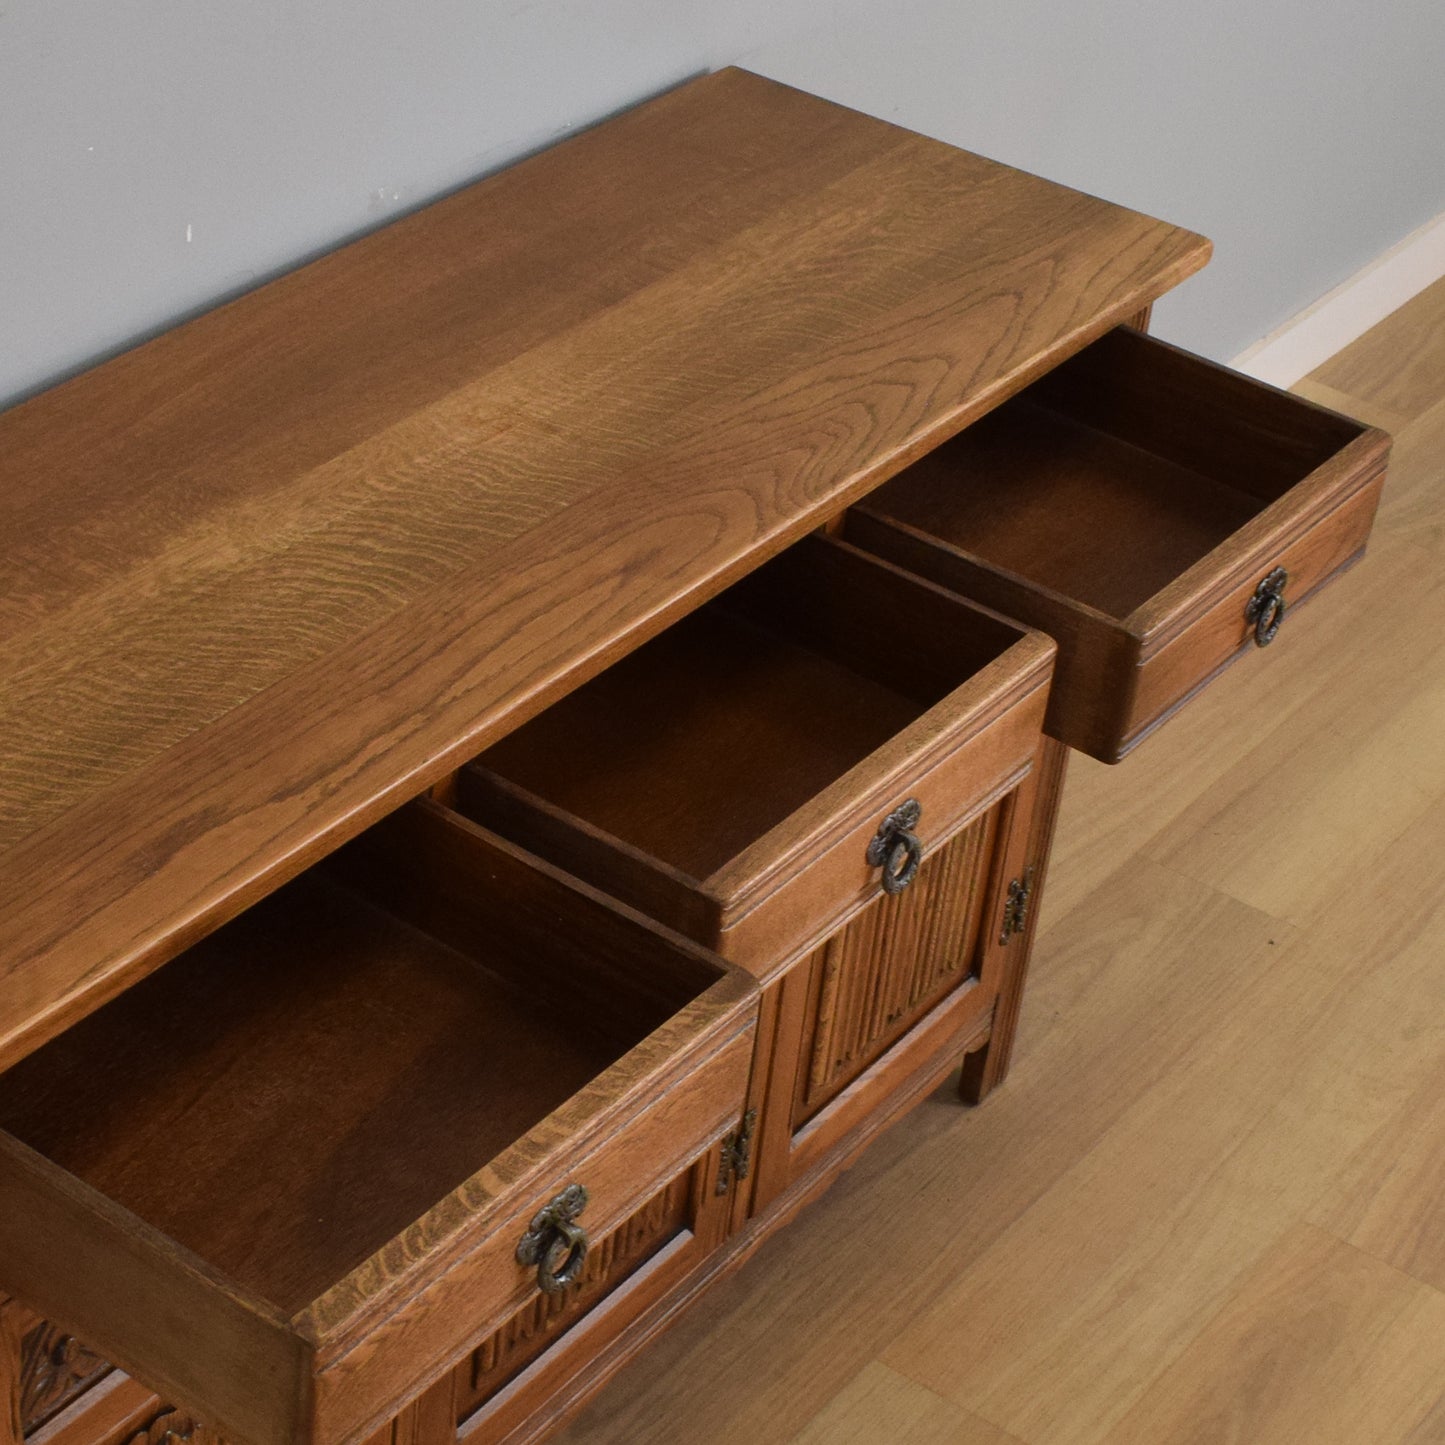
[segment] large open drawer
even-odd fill
[[[844,534],[858,544],[1052,635],[1060,646],[1046,729],[1054,737],[1106,761],[1116,761],[1226,664],[1274,638],[1283,614],[1360,555],[1372,524],[1389,444],[1386,435],[1125,327],[1110,333],[898,476],[849,513]]]
[[[0,1283],[220,1432],[245,1445],[336,1445],[364,1437],[543,1290],[559,1291],[582,1265],[576,1229],[605,1238],[738,1122],[745,1094],[757,1003],[753,982],[712,955],[624,911],[429,800],[412,804],[0,1077]],[[542,1209],[576,1184],[589,1196],[580,1214],[541,1229],[541,1261],[523,1262],[517,1250]]]

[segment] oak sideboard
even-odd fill
[[[696,79],[213,310],[0,415],[4,563],[0,813],[0,1444],[517,1445],[542,1439],[682,1309],[816,1196],[878,1133],[950,1078],[977,1105],[1007,1074],[1069,748],[1117,762],[1229,663],[1265,666],[1294,609],[1361,555],[1385,473],[1386,436],[1149,337],[1148,307],[1208,259],[1199,236],[735,69]]]

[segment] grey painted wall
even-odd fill
[[[1159,308],[1160,333],[1221,358],[1236,353],[1445,207],[1445,4],[1426,0],[890,0],[241,0],[0,0],[0,405],[561,135],[696,72],[735,62],[880,116],[1206,232],[1218,244],[1215,263]]]

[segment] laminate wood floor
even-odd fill
[[[1300,393],[1394,431],[1396,455],[1370,554],[1346,579],[1289,620],[1277,646],[1242,663],[1117,770],[1074,757],[1014,1072],[982,1109],[968,1111],[943,1090],[883,1140],[821,1200],[622,1374],[561,1439],[568,1445],[1412,1445],[1445,1445],[1445,474],[1445,282],[1437,284],[1299,384]]]

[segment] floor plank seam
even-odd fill
[[[1338,1231],[1305,1214],[1298,1222],[1320,1232],[1352,1252],[1385,1268],[1413,1286],[1425,1289],[1431,1294],[1445,1301],[1445,1289],[1433,1281],[1424,1278],[1375,1251],[1365,1247],[1346,1237]]]

